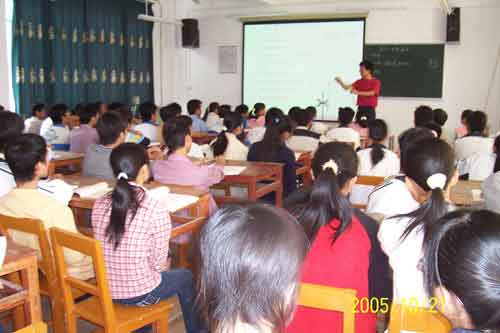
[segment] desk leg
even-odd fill
[[[252,181],[247,184],[248,190],[248,197],[249,201],[256,202],[258,198],[257,197],[257,192],[256,194],[257,189],[257,185],[255,181]]]
[[[29,324],[33,324],[42,321],[41,310],[41,304],[39,290],[39,278],[38,273],[37,260],[36,256],[31,256],[27,261],[27,265],[25,269],[22,270],[21,276],[23,287],[27,289],[28,293],[28,302],[24,305],[25,311],[25,315]]]

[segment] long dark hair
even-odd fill
[[[115,250],[119,245],[125,232],[127,216],[131,215],[133,220],[145,194],[140,187],[130,185],[129,181],[132,181],[136,179],[141,168],[149,163],[148,155],[145,148],[141,145],[130,143],[124,143],[114,149],[111,154],[110,161],[114,175],[118,178],[114,189],[111,194],[112,206],[110,220],[109,224],[106,229],[105,234],[108,240],[113,243]]]
[[[187,116],[179,116],[169,123],[165,123],[162,132],[163,137],[166,145],[168,149],[168,155],[170,155],[180,148],[184,147],[186,143],[186,136],[190,135],[190,127],[193,121]]]
[[[443,287],[461,301],[475,328],[479,330],[500,330],[500,292],[500,228],[500,215],[486,210],[462,210],[450,213],[435,222],[433,230],[424,253],[424,276],[425,286],[429,296],[433,296],[436,288]]]
[[[250,116],[250,118],[258,118],[257,113],[261,110],[265,109],[266,107],[267,106],[263,103],[259,103],[261,102],[255,104]]]
[[[388,129],[387,125],[385,121],[381,119],[375,119],[369,123],[369,137],[374,143],[370,146],[371,150],[370,155],[372,163],[372,166],[376,166],[379,162],[383,160],[385,156],[385,150],[384,152],[385,147],[382,143],[387,137],[388,133]]]
[[[496,159],[493,172],[496,173],[500,171],[500,135],[496,137],[494,144],[494,148],[496,155]]]
[[[262,161],[266,161],[270,162],[273,161],[277,153],[282,145],[284,144],[281,138],[281,135],[286,132],[292,132],[291,124],[289,118],[286,116],[277,115],[277,116],[270,119],[270,123],[266,125],[266,130],[263,138],[261,142],[256,143],[256,152],[257,160]]]
[[[206,121],[208,117],[209,113],[214,112],[218,113],[220,107],[218,102],[213,102],[209,104],[208,108],[207,108],[203,117],[203,120]]]
[[[309,202],[298,217],[305,230],[310,240],[313,240],[321,227],[328,225],[334,219],[338,219],[341,224],[337,227],[331,226],[334,232],[332,239],[332,244],[347,229],[352,220],[353,210],[348,198],[341,193],[341,190],[348,181],[357,176],[358,164],[358,159],[356,154],[351,145],[338,142],[332,142],[321,145],[315,153],[312,165],[313,171],[316,178],[311,192]],[[331,168],[325,167],[332,160],[338,167],[337,173]]]
[[[423,226],[424,238],[424,247],[430,235],[434,223],[440,218],[448,212],[448,206],[444,197],[444,191],[448,186],[450,181],[453,177],[456,170],[454,153],[452,148],[444,141],[436,138],[420,140],[418,144],[411,146],[402,162],[403,168],[407,177],[414,181],[421,189],[430,194],[429,198],[417,209],[410,213],[396,216],[410,218],[411,222],[402,234],[401,239],[405,239],[413,230],[420,226]],[[430,177],[438,174],[442,174],[447,178],[443,188],[431,188],[429,184]]]
[[[211,147],[214,153],[214,156],[224,155],[225,152],[229,143],[226,134],[227,132],[231,133],[241,126],[243,123],[243,119],[241,114],[235,112],[231,112],[225,115],[224,121],[224,125],[226,128],[226,130],[222,131],[217,137],[216,141],[212,143]]]

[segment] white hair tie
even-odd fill
[[[440,173],[436,173],[428,178],[426,182],[427,182],[427,184],[431,190],[438,189],[444,190],[447,180],[447,176],[444,174]]]
[[[118,180],[122,179],[126,180],[130,179],[129,178],[127,174],[123,172],[120,172],[118,176],[117,177]]]
[[[330,159],[330,160],[325,163],[324,163],[322,167],[323,171],[327,169],[331,169],[335,174],[337,174],[339,169],[338,164],[332,159]]]

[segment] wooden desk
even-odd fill
[[[10,297],[4,302],[0,299],[0,312],[6,310],[11,309],[19,305],[23,305],[26,324],[30,325],[42,321],[40,297],[38,269],[36,251],[33,249],[19,245],[9,240],[8,239],[7,251],[4,263],[0,270],[0,276],[18,272],[20,273],[20,281],[24,291],[20,293]]]
[[[79,172],[81,170],[84,157],[84,154],[79,154],[70,152],[62,151],[53,151],[53,157],[49,164],[49,168],[48,173],[50,177],[55,174],[57,169],[61,167],[74,166],[75,172]]]
[[[302,176],[302,182],[304,186],[311,186],[312,184],[312,159],[313,155],[312,152],[295,152],[296,156],[299,154],[301,155],[297,158],[297,164],[298,162],[301,166],[297,167],[296,171],[296,175],[298,176]]]
[[[276,196],[276,206],[282,207],[283,203],[283,164],[277,163],[258,162],[236,161],[226,161],[226,165],[231,166],[242,166],[246,167],[239,175],[231,175],[225,176],[223,180],[219,185],[225,185],[229,186],[234,185],[242,185],[248,189],[248,199],[255,202],[260,198],[270,193],[274,192]],[[233,203],[241,200],[227,196],[215,198],[217,202],[222,204],[227,203]]]
[[[482,182],[478,181],[459,181],[456,186],[453,187],[450,194],[451,200],[455,205],[465,207],[476,205],[480,205],[483,201],[474,201],[472,195],[472,190],[482,190]]]
[[[200,145],[208,144],[217,138],[217,134],[213,133],[197,133],[192,135],[193,142],[194,142]]]

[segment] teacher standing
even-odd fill
[[[376,110],[382,82],[373,76],[374,66],[371,62],[365,60],[360,63],[360,70],[361,78],[352,84],[345,84],[340,77],[336,77],[335,79],[342,88],[357,96],[358,113],[361,113],[360,116],[366,116],[367,120],[372,120],[376,119]]]

